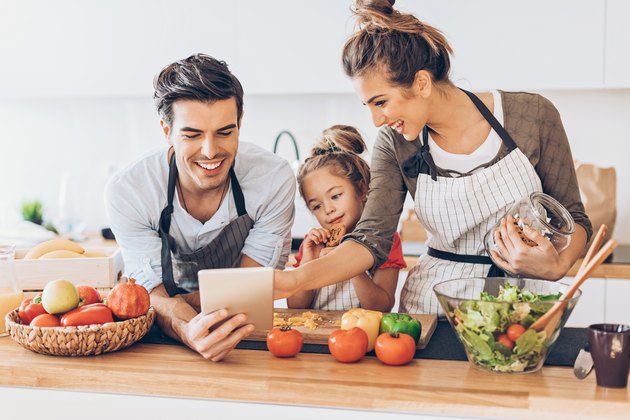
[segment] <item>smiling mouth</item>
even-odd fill
[[[389,124],[389,127],[393,128],[395,130],[400,134],[402,134],[403,133],[404,123],[402,120],[398,120],[391,124]]]
[[[330,222],[331,225],[337,224],[341,222],[343,218],[343,216],[341,216],[335,219]]]
[[[215,163],[207,163],[209,164],[199,162],[195,162],[196,164],[197,165],[206,171],[214,171],[221,167],[223,162],[223,160],[220,161]]]

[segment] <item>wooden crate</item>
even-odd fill
[[[123,272],[123,260],[119,247],[95,247],[86,247],[86,251],[97,251],[105,253],[107,257],[33,260],[22,259],[29,249],[17,249],[14,264],[16,276],[20,288],[25,291],[41,291],[50,280],[66,279],[77,285],[81,284],[93,286],[98,289],[108,290],[114,286]]]

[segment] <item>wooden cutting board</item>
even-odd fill
[[[316,313],[322,317],[322,321],[317,321],[318,325],[316,329],[311,329],[304,326],[300,326],[292,327],[303,333],[305,344],[314,344],[327,345],[329,335],[335,330],[339,329],[341,324],[341,317],[345,311],[329,311],[296,309],[280,309],[278,308],[273,311],[280,317],[286,319],[293,316],[300,316],[305,312],[311,312]],[[422,326],[421,336],[417,346],[418,349],[424,349],[436,328],[437,322],[437,316],[426,314],[410,314],[420,321]],[[247,340],[262,341],[266,341],[266,331],[256,331],[246,338]]]

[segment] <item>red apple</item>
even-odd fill
[[[94,287],[86,285],[80,285],[76,287],[80,297],[80,302],[79,306],[81,306],[96,303],[100,303],[101,299],[100,295]]]

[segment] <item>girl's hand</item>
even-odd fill
[[[492,251],[492,257],[498,267],[511,273],[519,276],[552,280],[557,280],[565,275],[568,269],[551,242],[537,231],[526,225],[520,234],[513,216],[509,215],[501,220],[500,227],[494,234],[495,243],[499,252]],[[531,246],[525,243],[521,234],[532,243],[537,244]]]
[[[306,237],[303,242],[303,253],[302,264],[319,258],[321,250],[325,248],[325,245],[329,238],[330,234],[328,230],[323,228],[312,228],[308,233]]]

